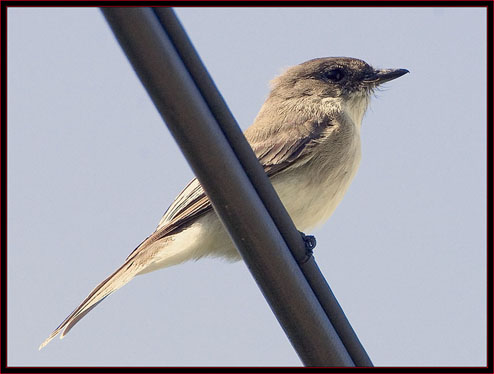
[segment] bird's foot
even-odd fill
[[[306,257],[303,259],[302,264],[308,261],[313,254],[313,249],[315,248],[317,243],[316,238],[312,235],[306,235],[302,232],[299,231],[304,242],[305,246],[306,253]]]

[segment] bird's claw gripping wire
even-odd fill
[[[305,250],[306,254],[305,258],[301,261],[301,265],[305,263],[311,258],[313,254],[313,250],[316,246],[317,242],[315,237],[312,235],[306,235],[302,232],[299,231],[304,242],[305,246]]]

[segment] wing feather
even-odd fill
[[[298,167],[309,159],[310,149],[326,138],[333,129],[332,123],[328,120],[319,122],[309,121],[302,123],[294,123],[286,124],[281,127],[291,131],[278,132],[275,142],[269,134],[256,133],[257,137],[251,137],[248,130],[245,135],[268,176],[271,177],[293,167]],[[142,242],[148,244],[183,229],[194,219],[210,211],[212,207],[208,198],[198,180],[194,178],[183,190],[169,207],[160,221],[155,232]],[[133,257],[143,245],[141,244],[127,258]]]

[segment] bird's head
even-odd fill
[[[340,57],[330,57],[313,59],[287,69],[284,73],[272,81],[272,94],[287,99],[308,96],[320,98],[339,98],[343,100],[349,100],[356,96],[369,96],[375,88],[381,84],[404,75],[409,70],[403,69],[375,69],[364,61],[356,58]]]
[[[272,105],[283,108],[280,112],[287,112],[286,108],[307,114],[310,118],[315,112],[330,115],[338,113],[345,113],[359,128],[369,103],[371,95],[375,88],[384,83],[408,73],[407,69],[375,69],[361,59],[342,57],[329,57],[313,59],[287,69],[286,71],[271,82],[272,88],[267,101]]]

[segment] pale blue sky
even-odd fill
[[[37,347],[99,281],[107,277],[154,228],[169,204],[193,175],[97,8],[9,8],[8,21],[8,365],[118,366],[257,365],[299,366],[299,360],[243,263],[230,264],[217,260],[204,260],[140,276],[100,304],[61,341],[55,340],[39,353]],[[361,58],[377,67],[409,68],[410,74],[387,84],[375,97],[362,125],[363,160],[352,186],[331,219],[314,233],[318,239],[315,258],[375,365],[485,365],[486,352],[486,10],[481,8],[270,8],[259,9],[185,8],[176,11],[243,130],[251,123],[268,92],[268,82],[284,68],[318,56],[348,56]]]

